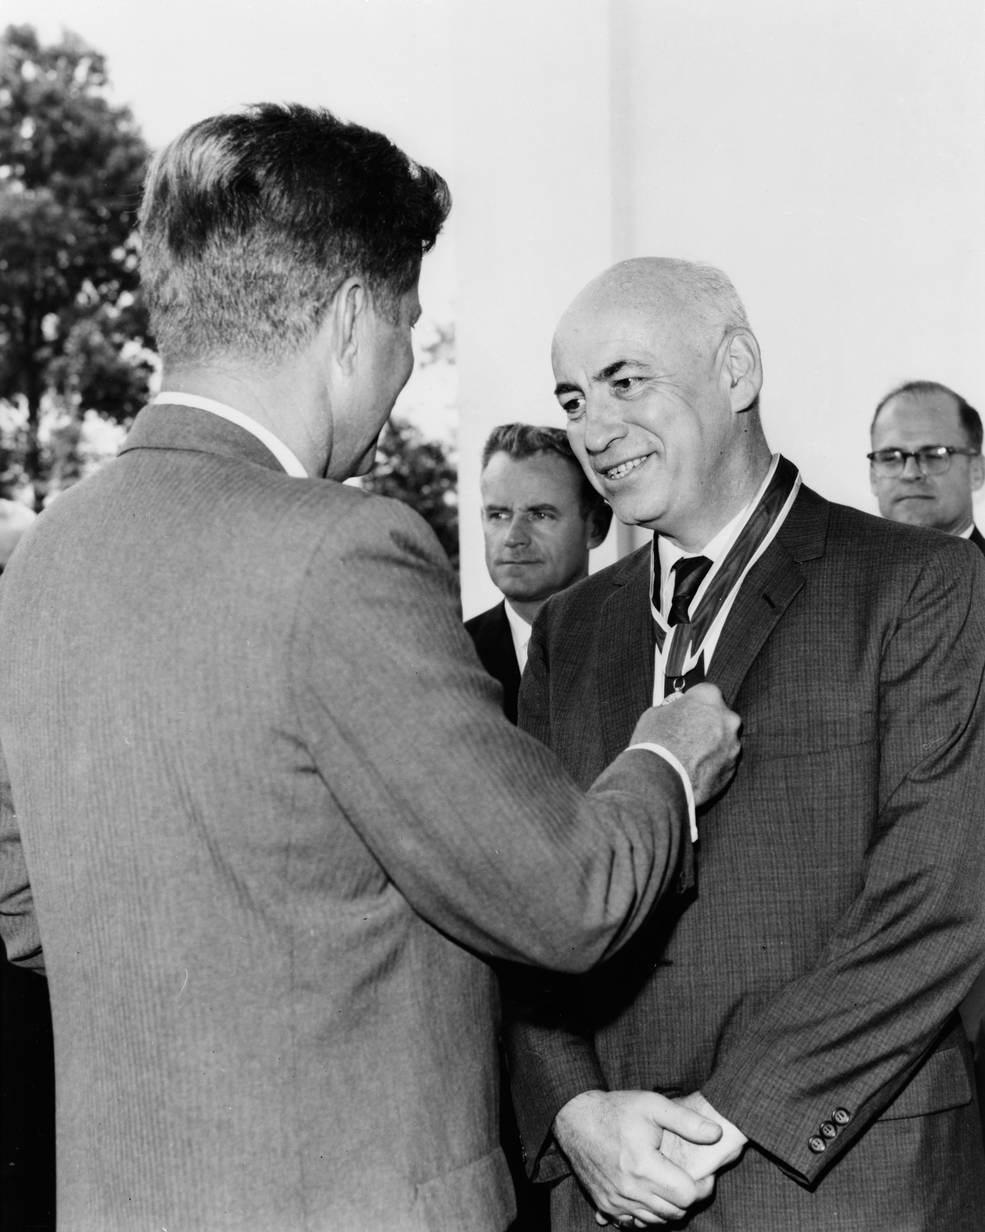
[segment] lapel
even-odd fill
[[[518,716],[518,698],[521,676],[514,645],[512,631],[506,614],[505,601],[498,606],[494,633],[493,654],[499,669],[494,674],[498,675],[503,689],[503,706],[505,715],[515,724]]]
[[[184,450],[211,453],[246,461],[277,471],[284,471],[280,463],[261,441],[243,428],[208,411],[177,405],[152,404],[143,408],[136,418],[120,450],[121,454],[137,449]]]
[[[985,555],[985,538],[978,529],[977,526],[973,526],[969,541],[973,544]]]
[[[654,677],[654,652],[649,600],[649,563],[651,547],[647,545],[631,555],[613,569],[612,591],[602,603],[599,620],[598,693],[600,710],[599,719],[606,764],[625,748],[640,713],[652,704]]]
[[[708,671],[708,679],[719,687],[727,704],[732,704],[744,679],[762,648],[804,584],[801,562],[823,556],[828,522],[828,503],[807,487],[803,487],[776,538],[747,576],[726,621]]]

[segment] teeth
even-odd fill
[[[643,465],[646,460],[645,456],[621,464],[608,470],[603,473],[606,479],[613,480],[619,479]]]

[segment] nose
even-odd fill
[[[521,545],[529,541],[529,528],[522,513],[516,513],[510,520],[505,541],[508,546]]]
[[[599,455],[604,453],[612,444],[626,435],[626,428],[618,409],[606,396],[596,396],[586,401],[583,419],[581,424],[585,448],[589,455]]]
[[[918,480],[924,477],[923,473],[915,457],[911,454],[904,459],[904,465],[901,474],[902,478],[909,480]]]

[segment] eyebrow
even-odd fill
[[[482,506],[485,512],[501,512],[516,509],[526,512],[539,512],[544,511],[559,512],[559,507],[550,502],[537,502],[529,504],[514,504],[510,505],[499,503],[489,503]]]
[[[606,381],[617,375],[625,367],[637,367],[641,366],[637,361],[625,360],[618,360],[600,369],[592,378],[593,381]],[[561,383],[555,386],[555,397],[566,393],[581,392],[580,387],[573,384]]]

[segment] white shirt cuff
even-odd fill
[[[696,819],[696,807],[693,789],[689,776],[683,765],[676,756],[664,747],[654,743],[642,742],[628,746],[632,749],[643,749],[648,750],[665,759],[677,772],[683,782],[687,803],[691,840],[696,843],[698,839],[698,831]]]

